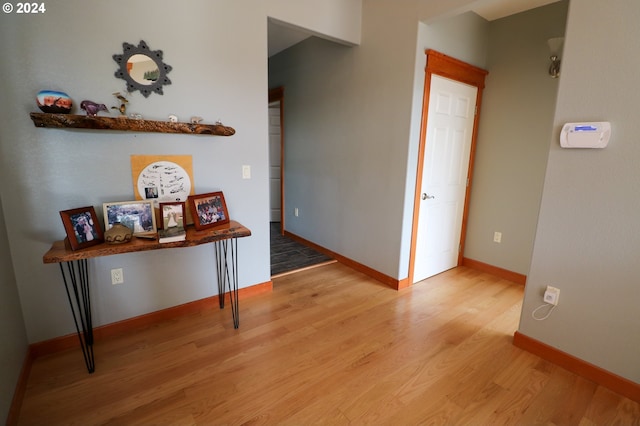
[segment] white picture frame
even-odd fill
[[[134,236],[151,238],[157,235],[156,215],[153,201],[149,200],[136,200],[130,201],[111,202],[103,203],[103,208],[105,227],[105,231],[109,230],[115,223],[120,223],[132,229]]]

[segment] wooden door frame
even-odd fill
[[[284,158],[284,150],[285,146],[284,141],[284,87],[280,86],[273,89],[270,89],[268,95],[268,104],[279,101],[280,135],[280,189],[281,193],[280,202],[280,211],[281,235],[284,235],[285,231],[285,204],[284,181],[284,171],[285,167]]]
[[[414,280],[415,261],[420,203],[425,151],[427,123],[432,75],[436,75],[473,86],[477,88],[475,111],[468,170],[465,197],[458,256],[458,267],[462,264],[466,234],[470,194],[472,185],[473,171],[477,137],[483,92],[487,71],[431,49],[427,49],[425,53],[427,58],[427,64],[425,70],[425,78],[418,159],[412,226],[412,233],[410,251],[408,285],[412,285]]]

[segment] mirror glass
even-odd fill
[[[136,54],[131,56],[127,62],[127,71],[132,79],[139,84],[148,85],[154,84],[158,80],[159,74],[159,69],[156,63],[148,56],[141,54]]]
[[[141,40],[137,47],[128,43],[123,43],[123,54],[117,54],[113,55],[113,59],[118,63],[119,69],[115,74],[116,77],[124,79],[127,84],[127,91],[132,92],[138,89],[146,98],[153,92],[163,95],[163,85],[172,84],[166,74],[171,71],[172,67],[163,62],[163,54],[161,50],[151,51],[146,43]]]

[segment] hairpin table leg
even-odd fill
[[[238,280],[237,237],[230,240],[224,240],[215,242],[215,249],[219,297],[220,309],[224,308],[225,294],[227,287],[231,305],[233,323],[236,330],[239,326]]]
[[[65,287],[83,354],[84,359],[89,373],[95,372],[95,364],[93,346],[93,332],[88,271],[88,263],[86,258],[80,260],[64,262],[67,266],[67,275],[61,262],[60,267]]]

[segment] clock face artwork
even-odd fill
[[[192,184],[189,175],[186,170],[176,163],[168,161],[156,161],[143,168],[138,177],[137,184],[138,193],[145,199],[155,201],[156,208],[160,202],[186,201],[190,193]]]

